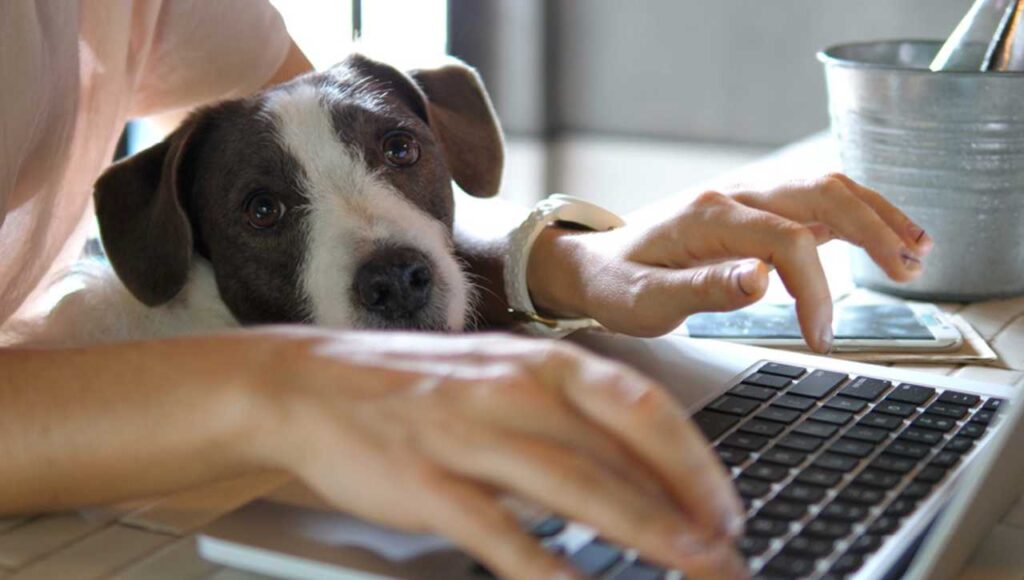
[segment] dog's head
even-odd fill
[[[95,184],[96,209],[104,248],[117,275],[137,299],[151,307],[167,303],[183,289],[196,259],[211,263],[222,300],[241,323],[306,322],[345,328],[460,329],[466,316],[469,287],[452,251],[453,179],[469,194],[491,197],[497,190],[504,158],[499,126],[479,79],[472,70],[456,62],[442,68],[406,73],[356,54],[324,73],[313,73],[245,99],[227,101],[197,111],[165,141],[111,167]]]

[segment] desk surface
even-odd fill
[[[255,579],[259,576],[214,565],[199,559],[194,546],[194,535],[204,524],[277,487],[287,479],[282,475],[269,474],[218,483],[165,496],[73,513],[17,518],[0,518],[0,580],[69,578],[172,579]],[[1000,355],[1002,368],[994,366],[913,366],[916,370],[1024,387],[1024,297],[972,304],[946,304],[942,307],[965,317]],[[1024,500],[1023,496],[981,545],[960,577],[964,579],[1024,578]],[[810,167],[817,173],[835,166],[834,151],[826,138],[815,136],[729,177],[727,181],[771,179],[798,175]]]

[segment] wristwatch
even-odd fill
[[[506,261],[503,274],[509,313],[522,324],[523,329],[533,335],[559,338],[581,329],[600,327],[600,323],[590,318],[551,318],[538,314],[530,296],[526,278],[527,264],[533,244],[544,229],[554,223],[569,223],[593,231],[605,231],[624,226],[625,222],[618,215],[589,201],[562,194],[553,194],[538,203],[520,226],[509,235],[509,255]]]

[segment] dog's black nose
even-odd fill
[[[354,288],[359,301],[366,309],[389,320],[398,320],[410,318],[422,309],[429,301],[432,288],[432,275],[430,265],[425,255],[418,251],[410,248],[386,248],[377,251],[358,269],[354,281]]]

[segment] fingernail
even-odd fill
[[[819,333],[818,339],[822,354],[827,354],[831,352],[833,347],[833,333],[831,327],[827,327]]]
[[[900,256],[905,268],[912,271],[916,271],[922,268],[921,260],[912,254],[908,249],[905,248],[900,251]]]
[[[916,243],[920,252],[925,253],[929,252],[933,244],[932,240],[925,230],[913,223],[908,224],[908,234]]]
[[[553,573],[550,577],[550,580],[576,580],[582,577],[580,575],[576,570],[572,568],[567,567]]]
[[[729,538],[734,539],[741,537],[745,530],[745,519],[744,515],[738,514],[732,514],[726,517],[724,525],[725,532]]]
[[[760,273],[760,264],[756,261],[751,261],[740,264],[736,267],[735,274],[740,288],[743,293],[748,296],[757,295],[764,291],[764,277]]]
[[[696,555],[705,554],[712,548],[706,539],[687,532],[683,532],[675,536],[672,542],[674,550],[681,556],[688,557]]]

